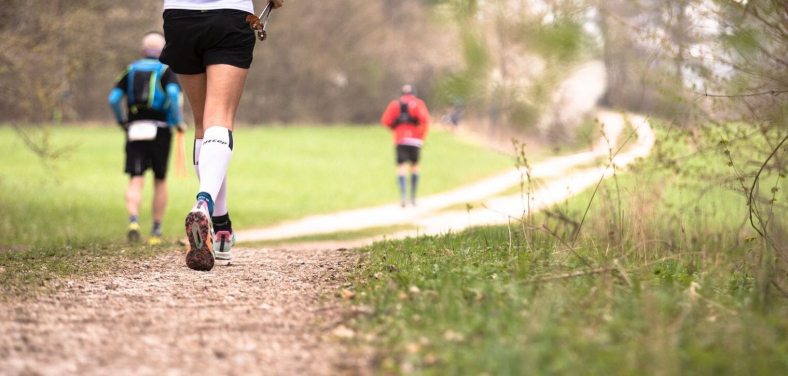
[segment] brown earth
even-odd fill
[[[349,317],[365,310],[354,307],[339,294],[351,268],[355,266],[357,254],[346,250],[275,250],[238,248],[232,264],[220,263],[210,272],[195,272],[186,268],[182,253],[174,252],[143,261],[128,262],[111,275],[60,282],[56,293],[10,300],[0,305],[0,374],[216,374],[307,374],[312,375],[345,374],[368,374],[367,357],[344,342],[355,333],[340,324]]]

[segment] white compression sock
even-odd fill
[[[226,197],[227,195],[226,191],[227,179],[226,174],[218,194],[214,201],[214,217],[222,216],[227,214],[228,210]],[[193,160],[194,167],[198,181],[200,181],[199,160],[203,139],[195,139],[194,145]]]
[[[200,153],[203,140],[204,139],[195,139],[194,141],[193,158],[193,164],[197,178],[198,178],[198,182],[200,181],[199,162]]]
[[[209,127],[205,132],[198,160],[199,164],[200,192],[205,192],[211,195],[215,206],[218,200],[220,191],[224,182],[229,164],[233,153],[233,141],[232,132],[226,128],[218,126]],[[221,215],[215,209],[214,215]],[[225,211],[226,209],[226,199],[225,202]]]
[[[227,177],[226,174],[223,181],[217,197],[214,202],[214,211],[213,216],[217,217],[225,215],[228,213],[227,201],[226,197],[227,197],[226,189],[227,183]]]

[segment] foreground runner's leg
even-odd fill
[[[199,77],[187,78],[183,83],[194,109],[194,102],[202,102],[204,109],[200,128],[196,125],[196,138],[203,138],[198,161],[200,181],[200,192],[197,197],[198,201],[186,219],[186,229],[190,242],[190,249],[186,259],[188,267],[197,270],[210,270],[213,266],[215,258],[211,223],[214,210],[214,199],[218,197],[226,176],[227,171],[234,147],[232,131],[235,115],[242,93],[247,73],[247,69],[221,64],[208,66],[204,81]],[[190,93],[191,89],[197,92],[193,101]],[[200,93],[203,83],[205,88],[204,94]],[[227,238],[227,233],[222,233],[223,240]]]
[[[209,270],[213,268],[215,259],[212,248],[212,242],[213,236],[211,226],[210,213],[207,203],[198,202],[186,218],[185,224],[186,234],[189,241],[190,247],[186,257],[186,263],[189,268],[197,270]],[[192,108],[195,124],[195,165],[199,168],[199,161],[198,156],[204,135],[203,121],[207,86],[207,73],[189,75],[179,75],[182,86]],[[197,175],[199,180],[199,169],[197,168]]]
[[[231,250],[235,243],[235,236],[232,230],[232,224],[227,207],[227,176],[225,176],[216,200],[214,210],[214,214],[211,219],[215,230],[215,235],[213,247],[217,260],[231,261],[232,257]]]
[[[232,131],[235,115],[242,93],[248,70],[224,64],[207,66],[207,81],[203,123],[204,133],[203,142],[200,152],[199,166],[201,179],[200,184],[200,195],[210,198],[211,206],[211,212],[213,212],[213,202],[217,197],[225,178],[228,165],[234,148]]]
[[[210,148],[216,152],[217,156],[211,161],[219,161],[226,157],[228,163],[233,151],[232,130],[236,111],[240,101],[248,70],[228,65],[219,64],[207,66],[208,78],[207,90],[209,94],[206,100],[204,123],[208,127],[201,151],[201,161],[207,160],[206,151]],[[207,182],[207,176],[203,173],[206,169],[202,161],[200,167],[202,180],[200,192],[207,192],[215,198],[215,202],[212,221],[216,231],[214,245],[214,251],[217,259],[224,260],[231,260],[231,247],[236,242],[227,208],[227,166],[221,171],[221,180],[216,176],[212,182]],[[229,131],[229,152],[218,144],[211,144],[208,140],[208,133],[219,127],[226,127]],[[221,182],[215,196],[212,190],[217,182]],[[202,181],[207,183],[204,187]]]
[[[231,249],[235,244],[235,237],[227,208],[226,193],[227,178],[226,175],[215,202],[214,213],[212,217],[212,222],[215,232],[213,240],[213,248],[216,260],[230,261],[232,258]],[[193,162],[196,175],[199,181],[200,178],[199,167],[199,159],[203,139],[195,139],[193,153]]]

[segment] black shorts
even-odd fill
[[[168,9],[163,14],[166,44],[159,60],[170,67],[175,73],[188,75],[205,73],[207,65],[225,64],[245,69],[249,68],[253,59],[253,53],[256,39],[254,31],[246,21],[247,13],[243,11],[226,9],[218,10],[190,10]]]
[[[416,146],[406,145],[396,145],[396,156],[397,164],[402,164],[407,162],[414,163],[418,163],[420,158],[420,154],[421,148]]]
[[[158,127],[156,139],[149,141],[140,141],[126,142],[126,165],[125,170],[131,177],[142,176],[148,168],[153,168],[155,179],[165,179],[167,173],[172,134],[169,128]]]

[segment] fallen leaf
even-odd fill
[[[339,326],[333,330],[332,334],[338,338],[351,339],[355,337],[355,332],[351,329],[343,325]]]
[[[346,289],[342,289],[341,294],[343,299],[350,300],[354,299],[356,295],[356,293],[352,291]]]

